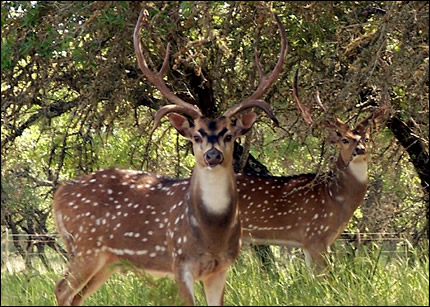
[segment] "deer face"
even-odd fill
[[[367,152],[368,134],[361,134],[354,130],[350,131],[341,137],[340,144],[342,158],[345,164],[347,164],[350,162],[356,162],[365,161],[367,158]]]
[[[356,145],[352,154],[352,162],[355,162],[366,161],[368,152],[367,149],[368,144],[370,135],[370,129],[361,130],[357,128],[352,131],[352,133],[357,141],[356,140]]]
[[[330,140],[339,146],[342,159],[345,164],[349,164],[351,162],[359,162],[367,160],[367,146],[369,139],[369,135],[370,131],[362,124],[358,125],[355,129],[351,130],[349,126],[340,120],[336,118],[336,124],[334,125]]]
[[[179,133],[191,141],[193,145],[193,150],[196,160],[196,164],[200,167],[204,167],[213,168],[218,166],[225,167],[230,167],[232,163],[234,140],[243,135],[252,127],[256,119],[256,114],[252,112],[243,115],[234,120],[224,116],[221,116],[214,120],[203,117],[198,118],[191,122],[184,116],[174,113],[170,114],[169,118],[172,124]]]

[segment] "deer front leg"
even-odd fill
[[[189,265],[181,265],[175,270],[176,282],[177,282],[179,295],[185,305],[190,306],[195,306],[194,293],[194,277],[191,270]]]
[[[227,270],[222,270],[224,271],[217,272],[211,275],[210,277],[203,281],[206,299],[209,306],[219,306],[223,305],[223,301],[225,284],[227,275]]]

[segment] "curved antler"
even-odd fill
[[[166,53],[162,66],[159,72],[157,73],[152,72],[148,67],[148,66],[142,52],[140,43],[140,32],[142,27],[144,16],[148,15],[147,9],[142,9],[139,16],[134,32],[134,47],[139,67],[148,80],[157,88],[166,99],[175,104],[184,108],[192,110],[191,112],[196,112],[202,115],[199,109],[193,105],[184,101],[169,90],[164,81],[163,78],[169,65],[168,64],[170,49],[170,43],[167,44]]]
[[[304,119],[307,124],[311,124],[313,121],[310,112],[311,106],[309,106],[307,107],[302,104],[300,99],[298,95],[298,69],[297,69],[294,77],[293,86],[293,95],[297,104],[298,107],[301,112]]]
[[[293,95],[305,121],[309,124],[313,122],[310,111],[312,105],[306,106],[303,105],[298,95],[298,70],[296,70],[293,83]],[[358,125],[356,129],[362,131],[364,131],[370,123],[370,122],[375,120],[386,112],[388,108],[388,104],[384,104],[375,111],[370,115],[361,121]],[[345,131],[350,129],[348,125],[339,119],[335,117],[332,119],[327,121],[327,125],[333,128],[339,129]],[[326,112],[327,110],[321,102],[318,89],[317,90],[315,96],[315,100],[318,105]]]
[[[201,113],[194,109],[190,109],[190,108],[184,106],[174,105],[166,105],[159,109],[156,113],[154,120],[154,124],[151,133],[157,128],[159,124],[162,117],[170,113],[179,113],[187,115],[194,119],[201,117]]]
[[[264,93],[273,83],[276,80],[280,73],[285,60],[285,57],[288,47],[286,36],[285,29],[283,25],[278,16],[275,13],[274,16],[280,29],[281,41],[281,49],[280,56],[275,67],[269,75],[265,75],[263,71],[261,62],[260,62],[257,49],[255,47],[255,55],[256,65],[259,72],[260,77],[260,81],[258,86],[254,93],[240,103],[233,106],[228,109],[224,114],[224,116],[229,117],[245,109],[255,106],[262,108],[277,125],[277,121],[269,107],[265,101],[259,100]],[[258,101],[264,104],[257,103]]]
[[[371,121],[375,121],[376,119],[382,115],[384,115],[388,108],[388,104],[384,104],[381,106],[375,111],[370,115],[361,121],[360,122],[357,127],[357,129],[362,131],[366,129],[370,123]]]
[[[255,100],[251,101],[248,101],[234,106],[228,109],[223,115],[223,116],[227,117],[231,117],[239,112],[249,108],[256,107],[257,107],[263,110],[274,122],[276,126],[279,126],[279,123],[277,119],[274,115],[269,105],[269,104],[262,100]]]
[[[297,104],[298,107],[301,112],[304,119],[307,124],[312,124],[313,120],[311,115],[311,111],[312,103],[308,106],[303,105],[299,97],[298,92],[298,69],[297,69],[294,77],[293,86],[293,95]],[[327,111],[325,107],[322,103],[319,96],[319,91],[317,88],[315,95],[315,99],[316,103],[320,106],[323,111],[325,112]]]
[[[262,65],[259,59],[257,48],[255,48],[255,59],[257,68],[259,72],[260,78],[260,82],[255,92],[251,96],[244,100],[245,102],[261,98],[264,93],[272,84],[276,80],[280,73],[283,65],[285,61],[285,57],[288,47],[285,29],[278,15],[274,13],[275,18],[280,30],[281,40],[281,49],[280,56],[275,67],[269,75],[265,75],[263,70]]]

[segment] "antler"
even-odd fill
[[[302,104],[300,99],[298,95],[298,69],[297,69],[294,77],[293,86],[293,95],[300,111],[301,111],[302,115],[304,119],[307,124],[312,124],[313,121],[310,113],[311,105],[310,105],[307,107]],[[319,95],[318,98],[319,100]]]
[[[295,99],[299,109],[301,112],[304,119],[307,124],[312,124],[313,121],[311,115],[311,111],[312,104],[308,105],[307,107],[302,104],[298,94],[298,69],[297,69],[294,77],[293,86],[293,95]],[[317,88],[315,95],[315,100],[318,105],[326,112],[327,111],[325,107],[321,102],[319,95],[319,91]]]
[[[178,106],[183,107],[176,111],[190,115],[191,117],[195,117],[196,115],[201,116],[201,112],[198,108],[191,104],[184,101],[170,91],[164,82],[163,78],[168,68],[168,64],[170,49],[170,43],[167,44],[166,53],[163,63],[162,67],[158,73],[154,73],[149,69],[145,59],[142,52],[140,43],[140,33],[143,23],[144,16],[148,15],[147,9],[142,9],[139,16],[134,32],[134,47],[139,67],[148,80],[157,88],[166,99]],[[168,114],[163,111],[163,115]]]
[[[323,104],[322,103],[319,96],[319,92],[318,87],[315,94],[315,100],[318,105],[326,112],[327,110]]]
[[[236,105],[228,109],[223,115],[223,116],[228,117],[230,117],[246,109],[254,107],[257,107],[261,109],[272,119],[276,126],[280,126],[278,121],[274,115],[268,103],[262,100],[252,100],[254,101],[250,101]]]
[[[374,121],[379,117],[383,115],[384,115],[388,108],[388,104],[383,104],[375,111],[370,115],[361,121],[357,127],[357,129],[362,130],[366,129],[368,125],[369,125],[371,121]]]
[[[301,111],[305,121],[309,124],[313,122],[310,111],[312,104],[306,107],[302,104],[300,99],[298,95],[298,87],[297,83],[298,77],[298,71],[297,69],[294,77],[293,88],[293,95],[295,99],[299,109]],[[357,127],[358,130],[362,130],[366,129],[370,122],[375,120],[386,112],[388,108],[388,104],[381,105],[377,110],[367,117],[360,122]],[[337,118],[332,119],[335,123],[328,122],[329,126],[336,128],[345,130],[349,129],[348,125]],[[318,105],[326,112],[327,111],[325,107],[321,102],[318,89],[316,90],[315,96],[315,100]]]
[[[280,30],[281,40],[281,49],[280,56],[275,67],[270,74],[266,75],[264,73],[261,62],[260,63],[258,52],[256,47],[255,50],[255,59],[257,68],[259,72],[260,78],[259,84],[257,88],[253,94],[244,100],[242,102],[231,107],[224,113],[224,116],[228,117],[232,116],[241,111],[255,106],[263,109],[277,125],[277,121],[266,102],[259,100],[267,89],[272,85],[279,75],[285,60],[285,56],[287,51],[288,46],[286,36],[285,29],[279,17],[275,13],[274,15]]]
[[[159,109],[155,115],[153,127],[151,131],[151,135],[158,126],[162,117],[170,113],[180,113],[188,115],[194,119],[201,117],[201,113],[196,110],[187,107],[176,105],[166,105]]]

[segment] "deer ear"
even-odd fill
[[[252,127],[255,122],[257,118],[257,114],[253,112],[249,112],[242,115],[237,119],[236,123],[235,132],[235,136],[238,137],[243,135]]]
[[[191,126],[189,120],[185,117],[181,115],[174,113],[172,113],[168,115],[170,121],[174,128],[182,135],[188,138],[192,137],[191,136]]]
[[[330,127],[329,128],[329,137],[328,139],[330,143],[334,144],[339,143],[344,134],[348,129],[347,125],[342,121],[339,119],[335,117],[331,119],[326,121],[326,126]]]
[[[349,129],[350,130],[349,126],[344,122],[338,118],[337,117],[333,117],[332,119],[327,121],[327,125],[330,129],[341,133],[342,134],[346,133]]]
[[[329,137],[328,139],[331,144],[335,144],[341,141],[342,135],[340,131],[336,129],[331,129],[329,133]]]

